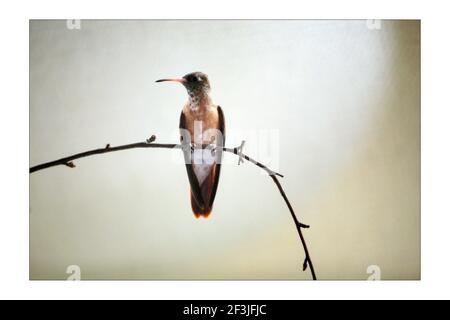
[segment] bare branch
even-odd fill
[[[177,149],[182,149],[181,144],[167,144],[153,143],[156,139],[156,135],[152,135],[150,138],[146,139],[146,142],[141,142],[112,147],[109,143],[103,148],[91,150],[76,154],[53,161],[34,166],[29,169],[30,174],[37,171],[60,165],[67,166],[71,168],[75,168],[74,160],[94,155],[107,153],[131,149],[138,148],[154,148]],[[273,171],[263,164],[242,153],[243,141],[240,147],[232,148],[223,147],[222,150],[236,155],[239,157],[239,163],[243,162],[242,158],[254,164],[267,172],[277,187],[285,202],[290,212],[298,233],[305,253],[305,257],[302,268],[304,272],[309,265],[313,280],[317,280],[314,268],[309,253],[306,242],[302,233],[302,228],[309,228],[309,226],[299,222],[291,205],[277,177],[282,177],[284,176],[274,171]]]
[[[307,266],[309,265],[313,279],[313,280],[317,280],[313,264],[310,257],[306,242],[302,233],[302,228],[308,228],[310,227],[299,222],[291,205],[278,179],[275,175],[269,175],[277,186],[280,192],[288,207],[297,229],[305,254],[305,259],[303,265],[303,271],[306,270]]]

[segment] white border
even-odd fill
[[[69,2],[44,0],[3,4],[1,16],[1,106],[0,125],[2,142],[0,221],[0,298],[51,298],[178,299],[286,299],[377,298],[381,299],[402,298],[448,298],[449,281],[446,274],[449,264],[449,240],[450,213],[448,201],[448,190],[450,155],[448,145],[450,113],[449,92],[449,64],[448,23],[443,4],[423,5],[416,1],[373,1],[366,3],[359,1],[312,1],[304,3],[297,1],[277,1],[270,7],[266,1],[223,1],[219,2],[191,0],[174,2],[126,1],[122,2],[82,1]],[[422,282],[303,282],[281,281],[218,281],[90,282],[28,282],[28,58],[28,19],[35,18],[256,18],[385,18],[422,19],[422,240]]]

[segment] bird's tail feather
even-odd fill
[[[202,217],[204,218],[208,218],[212,210],[212,206],[205,205],[201,204],[198,203],[195,198],[191,191],[190,195],[191,197],[191,206],[195,217],[198,218]]]

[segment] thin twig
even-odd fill
[[[277,185],[278,189],[286,203],[288,207],[297,229],[305,254],[305,259],[303,265],[303,272],[307,267],[309,265],[313,279],[313,280],[317,280],[313,264],[310,257],[306,242],[302,233],[302,228],[309,228],[309,225],[306,225],[299,222],[289,201],[278,179],[275,175],[270,175],[275,184]]]
[[[30,173],[31,173],[48,168],[55,166],[62,165],[69,165],[74,160],[98,154],[102,154],[107,153],[136,148],[162,148],[173,149],[171,148],[180,149],[182,145],[176,144],[164,144],[144,142],[135,143],[113,147],[108,144],[106,147],[87,151],[49,162],[34,166],[30,168]]]
[[[103,148],[95,149],[76,154],[53,161],[34,166],[29,169],[30,174],[34,172],[59,165],[63,165],[72,168],[76,167],[73,161],[82,158],[94,155],[107,153],[131,149],[138,148],[154,148],[177,149],[183,149],[182,145],[178,144],[167,144],[153,143],[157,138],[153,135],[145,142],[141,142],[112,147],[109,143]],[[309,228],[309,226],[299,222],[291,205],[277,177],[284,177],[282,175],[268,168],[268,167],[244,154],[240,148],[229,148],[223,147],[222,150],[239,156],[241,162],[241,157],[266,171],[275,183],[287,206],[294,222],[305,253],[305,259],[303,263],[303,272],[309,265],[313,280],[317,280],[313,264],[310,257],[306,242],[302,233],[302,228]]]

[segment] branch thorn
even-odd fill
[[[307,268],[308,264],[308,260],[306,257],[303,263],[303,268],[302,268],[304,272]]]
[[[310,226],[299,222],[297,222],[298,226],[301,228],[310,228]]]
[[[66,163],[65,164],[65,165],[71,168],[75,168],[76,167],[74,163],[71,161]]]
[[[151,143],[155,141],[156,140],[156,136],[154,135],[153,135],[145,141],[148,143]]]

